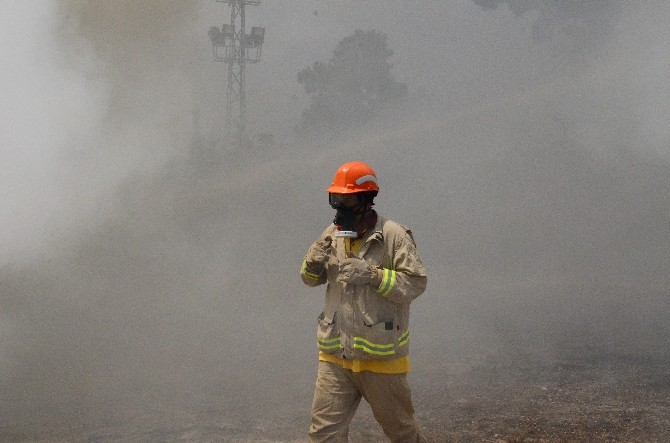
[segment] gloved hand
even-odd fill
[[[371,284],[372,280],[377,274],[377,270],[370,265],[365,260],[358,258],[346,258],[341,263],[337,280],[339,282],[347,283],[357,285]]]
[[[319,274],[328,260],[328,250],[332,242],[332,237],[327,236],[319,239],[312,244],[308,251],[305,261],[309,269],[316,273]]]

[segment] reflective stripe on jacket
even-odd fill
[[[384,272],[380,286],[343,284],[336,280],[339,270],[339,263],[346,258],[344,239],[335,237],[336,227],[331,224],[311,246],[302,264],[301,273],[302,280],[311,287],[327,283],[325,307],[318,319],[317,342],[320,351],[348,359],[385,359],[401,357],[408,354],[409,333],[409,313],[410,303],[425,291],[427,280],[425,269],[420,259],[410,230],[392,221],[378,217],[376,227],[362,238],[362,246],[356,255]],[[325,263],[318,262],[315,257],[322,256],[325,251]]]

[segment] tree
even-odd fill
[[[407,91],[406,85],[395,80],[391,73],[392,66],[388,61],[394,52],[388,48],[386,36],[373,30],[368,31],[356,30],[354,34],[346,37],[337,45],[332,57],[328,63],[318,61],[298,73],[298,82],[303,85],[304,90],[311,98],[310,106],[303,112],[302,120],[297,129],[305,132],[327,128],[336,130],[354,126],[366,121],[385,103],[403,96]]]

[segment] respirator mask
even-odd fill
[[[329,194],[329,203],[332,208],[336,210],[336,214],[333,223],[337,226],[338,232],[335,237],[344,237],[355,238],[358,236],[355,229],[357,217],[366,213],[368,204],[374,204],[373,201],[376,192],[363,192],[365,193],[343,194]]]

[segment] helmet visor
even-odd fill
[[[374,205],[374,199],[377,194],[376,190],[371,192],[366,192],[345,194],[339,193],[329,193],[329,203],[334,209],[345,208],[354,209],[359,206]]]

